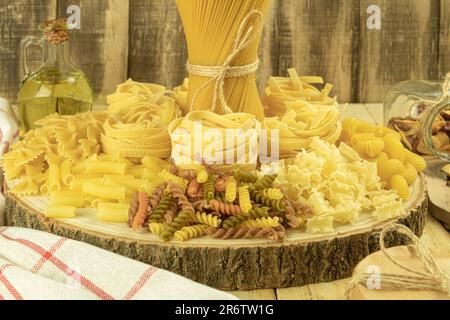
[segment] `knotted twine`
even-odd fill
[[[450,98],[449,96],[450,86],[450,72],[446,74],[444,81],[442,85],[442,90],[440,95],[438,99],[436,100],[430,100],[419,97],[413,95],[412,97],[416,98],[420,103],[428,103],[430,108],[434,107],[445,101],[446,99]]]
[[[194,65],[187,62],[186,68],[189,74],[207,77],[211,79],[198,89],[194,95],[191,104],[191,110],[192,110],[199,95],[202,91],[215,82],[211,111],[218,113],[218,114],[233,113],[226,101],[224,93],[225,78],[233,78],[242,77],[257,71],[259,64],[259,59],[250,64],[241,66],[231,66],[231,64],[238,54],[250,45],[254,41],[257,39],[260,30],[254,26],[251,26],[244,35],[244,31],[250,19],[251,19],[255,16],[262,21],[263,19],[263,13],[257,10],[253,10],[244,18],[240,26],[230,53],[221,66],[212,66]]]
[[[441,292],[450,296],[450,277],[441,271],[429,250],[411,230],[405,226],[398,224],[394,224],[383,229],[380,234],[380,245],[381,251],[389,261],[411,275],[383,273],[380,276],[383,289],[418,290]],[[408,237],[413,243],[417,257],[425,266],[426,272],[419,272],[399,263],[390,255],[385,246],[385,239],[387,232],[395,231]],[[347,298],[352,289],[359,284],[366,285],[368,280],[373,278],[375,274],[369,273],[362,273],[353,277],[346,292]]]

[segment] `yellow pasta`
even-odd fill
[[[401,175],[405,172],[405,167],[403,163],[399,160],[395,159],[388,159],[390,160],[382,161],[378,162],[378,174],[383,181],[388,182],[389,182],[391,178],[395,175]]]
[[[174,233],[174,239],[178,241],[186,241],[191,239],[198,238],[206,234],[206,229],[207,231],[208,226],[204,225],[196,225],[194,226],[184,227]]]
[[[53,193],[52,192],[49,204],[50,205],[58,206],[56,205],[70,206],[78,208],[83,208],[84,206],[84,198],[82,194],[78,192],[71,192],[64,191],[60,192]]]
[[[71,206],[57,205],[48,205],[44,213],[45,216],[49,218],[73,218],[75,217],[76,207]]]
[[[197,182],[202,184],[207,182],[209,177],[208,173],[206,169],[202,167],[197,173]]]
[[[407,181],[406,180],[403,176],[399,175],[395,175],[391,178],[390,183],[390,187],[392,190],[396,190],[400,198],[404,200],[408,199],[410,197],[410,193]]]
[[[239,205],[243,213],[248,213],[252,208],[252,206],[250,198],[249,190],[247,186],[243,186],[238,188],[239,200]]]
[[[86,173],[93,173],[114,174],[119,174],[117,175],[125,174],[127,168],[127,164],[125,163],[106,161],[89,161],[86,165]]]
[[[61,179],[64,185],[69,186],[70,184],[75,178],[71,171],[72,167],[72,163],[68,160],[64,160],[61,165],[61,169],[60,167],[61,173]]]
[[[82,189],[83,194],[85,194],[99,198],[103,199],[114,200],[126,199],[126,188],[123,187],[107,186],[95,182],[89,181],[84,183]]]
[[[276,188],[271,188],[267,189],[264,189],[263,192],[263,196],[271,200],[279,200],[283,199],[283,194],[281,190]]]
[[[175,175],[165,169],[159,173],[159,175],[163,181],[168,183],[170,182],[175,184],[180,187],[184,189],[187,188],[187,184],[188,182],[182,178]]]
[[[71,182],[69,188],[70,191],[80,191],[81,193],[84,184],[90,182],[101,184],[103,183],[103,178],[98,178],[90,179],[92,178],[88,178],[86,179],[77,179]]]
[[[149,223],[149,231],[153,234],[157,235],[161,235],[165,230],[166,229],[164,224],[160,223]]]
[[[230,177],[227,182],[226,187],[225,196],[225,200],[231,203],[235,201],[237,196],[237,184],[236,180],[232,177]]]
[[[146,168],[154,172],[158,172],[164,169],[169,170],[170,168],[170,164],[168,161],[162,160],[158,158],[150,156],[145,156],[141,161],[142,165]]]
[[[405,152],[406,150],[401,141],[391,137],[386,137],[384,139],[383,138],[385,146],[384,151],[391,159],[396,159],[402,162],[405,162]]]
[[[102,202],[97,205],[97,218],[102,221],[108,222],[119,223],[123,223],[128,222],[128,214],[129,204],[111,203],[106,203]]]
[[[49,173],[48,188],[48,192],[54,192],[59,191],[61,190],[61,186],[60,182],[61,180],[60,167],[59,165],[54,163],[50,163],[49,168]]]
[[[405,167],[405,172],[404,170],[403,176],[406,180],[408,184],[408,185],[412,185],[416,180],[418,176],[418,173],[415,167],[412,165],[408,163]]]
[[[193,213],[193,218],[194,222],[195,222],[206,225],[211,227],[218,228],[220,225],[222,221],[217,216],[203,212],[198,212],[194,214]]]
[[[414,153],[408,150],[405,150],[405,161],[415,167],[418,172],[422,172],[426,169],[427,165],[425,160],[421,156]]]
[[[279,218],[277,217],[272,218],[270,217],[263,217],[261,218],[248,220],[243,223],[242,226],[250,228],[272,228],[277,227],[280,225]]]

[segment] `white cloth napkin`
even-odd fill
[[[176,300],[194,300],[198,299],[217,300],[231,300],[238,299],[231,295],[194,282],[177,275],[109,252],[87,244],[71,240],[35,230],[9,227],[2,227],[0,231],[0,299],[34,299],[38,300],[55,299],[73,299],[77,300],[92,299],[141,299],[156,300],[161,299]]]
[[[15,113],[9,104],[8,101],[1,97],[0,98],[0,161],[2,158],[3,154],[9,150],[10,145],[17,141],[19,134],[18,128],[18,124]],[[0,226],[4,225],[4,196],[0,193]],[[0,169],[0,191],[3,187],[3,170]]]

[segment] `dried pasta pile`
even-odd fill
[[[173,240],[184,241],[206,235],[215,239],[250,239],[259,238],[277,241],[285,238],[285,227],[298,229],[304,227],[306,220],[311,213],[310,209],[300,203],[287,199],[279,188],[272,186],[276,176],[268,175],[257,175],[256,172],[235,171],[231,174],[220,172],[215,169],[200,166],[195,170],[179,170],[174,167],[167,175],[164,182],[152,193],[135,193],[132,197],[129,214],[129,226],[135,229],[147,228],[152,233],[160,236],[165,241]]]
[[[104,133],[101,137],[102,147],[103,151],[108,154],[117,154],[129,158],[135,158],[139,159],[146,156],[152,156],[160,158],[166,158],[170,157],[171,151],[171,144],[169,135],[167,130],[169,125],[180,113],[175,104],[175,100],[166,95],[166,90],[164,87],[152,84],[139,83],[129,80],[125,83],[118,86],[116,93],[108,97],[109,109],[110,116],[104,124]]]
[[[253,115],[241,113],[236,113],[224,115],[220,115],[207,111],[194,111],[187,114],[185,118],[180,118],[172,122],[169,128],[172,144],[172,149],[178,152],[173,154],[173,160],[177,165],[182,166],[188,164],[214,163],[223,168],[234,169],[238,163],[249,164],[245,167],[255,170],[256,166],[258,154],[258,142],[261,128],[261,124],[257,121]],[[197,159],[200,153],[202,159]],[[201,142],[200,148],[197,146]]]
[[[268,85],[264,92],[263,101],[265,105],[265,116],[272,117],[280,116],[286,113],[289,103],[301,101],[309,102],[314,105],[336,105],[337,103],[336,98],[328,97],[333,87],[331,84],[326,84],[322,90],[317,89],[313,84],[324,84],[322,77],[311,76],[299,77],[294,67],[287,70],[290,77],[270,77],[268,81]]]
[[[307,221],[307,232],[314,233],[325,233],[334,231],[334,223],[346,224],[355,222],[365,213],[375,215],[380,222],[406,214],[396,191],[383,190],[380,180],[377,174],[377,167],[374,163],[364,160],[350,147],[342,142],[339,148],[315,137],[310,145],[311,151],[302,150],[292,162],[282,161],[275,184],[285,192],[289,198],[312,208],[314,216]]]
[[[397,191],[399,195],[402,199],[408,199],[410,196],[409,186],[415,182],[419,173],[426,169],[426,162],[422,157],[405,148],[402,143],[400,134],[392,129],[376,126],[360,120],[352,118],[348,118],[343,121],[343,129],[342,140],[348,144],[359,153],[360,156],[369,161],[376,163],[378,170],[378,174],[383,183],[384,187]]]
[[[21,141],[14,144],[8,153],[3,156],[2,165],[7,181],[17,180],[21,181],[11,191],[19,195],[43,194],[60,190],[61,182],[70,183],[71,179],[71,169],[74,164],[87,159],[91,156],[100,152],[100,136],[103,131],[103,124],[107,116],[106,112],[90,112],[71,116],[62,116],[55,114],[42,119],[36,123],[42,127],[28,132]]]

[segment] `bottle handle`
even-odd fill
[[[445,110],[450,109],[450,98],[442,102],[436,106],[429,109],[425,115],[422,126],[422,138],[425,145],[430,152],[435,156],[442,160],[450,162],[450,153],[439,151],[435,146],[433,142],[432,137],[433,124],[438,116]]]
[[[32,45],[38,46],[41,47],[41,62],[42,64],[44,60],[44,56],[42,52],[44,50],[45,42],[43,38],[32,36],[28,36],[21,40],[20,44],[19,63],[20,61],[19,74],[19,78],[23,81],[29,75],[30,71],[27,62],[27,58],[28,48]]]

